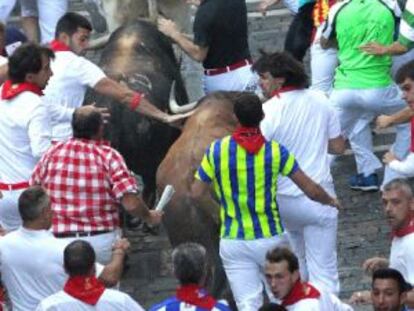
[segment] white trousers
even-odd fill
[[[88,237],[77,237],[59,238],[64,241],[68,244],[76,240],[83,240],[89,242],[93,248],[96,254],[96,261],[104,265],[108,264],[111,260],[112,252],[112,247],[115,241],[120,238],[120,229],[107,233],[92,236]]]
[[[213,92],[218,91],[235,91],[258,92],[258,76],[251,71],[251,65],[247,65],[234,70],[221,74],[209,76],[204,75],[203,82],[203,88],[206,95]]]
[[[323,49],[320,44],[320,39],[324,24],[323,24],[318,27],[313,44],[311,45],[310,52],[311,80],[311,89],[319,90],[329,95],[332,90],[335,73],[335,70],[338,64],[337,54],[337,50],[333,48]]]
[[[273,301],[274,299],[270,289],[265,279],[264,272],[265,259],[267,251],[275,247],[284,245],[287,246],[287,241],[284,235],[275,237],[244,241],[244,240],[221,239],[220,244],[220,255],[236,304],[239,311],[256,311],[263,305],[263,289],[265,288],[268,295]]]
[[[336,295],[338,294],[340,289],[337,265],[337,253],[336,249],[337,233],[337,219],[338,211],[334,208],[311,200],[304,195],[296,196],[278,195],[277,197],[281,218],[284,224],[288,234],[289,241],[293,249],[299,260],[300,270],[302,279],[310,282],[318,287]]]
[[[372,132],[369,123],[376,117],[381,114],[390,115],[406,107],[405,103],[401,98],[401,93],[396,85],[392,83],[389,87],[368,89],[355,89],[333,90],[330,98],[338,110],[343,133],[349,140],[354,153],[357,167],[357,172],[366,176],[372,174],[383,165],[373,152]],[[410,132],[409,124],[396,125],[397,134],[392,149],[397,158],[404,159],[409,153],[410,139]],[[398,176],[398,174],[386,168],[384,175],[384,183]]]
[[[40,35],[40,40],[42,44],[48,43],[54,39],[55,35],[55,31],[58,20],[67,12],[68,8],[68,0],[20,0],[21,4],[21,9],[22,16],[27,17],[29,16],[34,17],[38,17],[39,21]]]
[[[2,190],[3,197],[0,200],[0,224],[2,228],[9,232],[17,229],[21,226],[22,222],[18,209],[18,199],[20,195],[25,189],[20,190],[14,190],[12,191]]]
[[[16,0],[0,0],[0,22],[1,22],[5,25],[16,3]]]

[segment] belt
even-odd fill
[[[2,183],[0,181],[0,190],[9,190],[7,191],[20,190],[25,189],[29,187],[29,183],[26,181],[24,182],[10,184]]]
[[[210,76],[216,75],[232,71],[239,68],[243,67],[247,65],[252,64],[252,61],[249,59],[244,59],[240,61],[224,67],[219,68],[205,69],[204,71],[205,75]]]
[[[54,233],[54,236],[57,238],[77,237],[85,237],[94,236],[98,235],[113,232],[110,230],[100,230],[102,231],[98,231],[80,232],[68,232]]]

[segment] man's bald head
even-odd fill
[[[94,271],[94,266],[96,257],[95,252],[91,245],[87,242],[82,240],[76,240],[67,245],[64,251],[64,266],[67,273],[71,276],[86,276],[92,274]]]
[[[103,119],[101,114],[99,110],[94,106],[88,105],[76,109],[73,115],[72,122],[73,136],[74,138],[95,139],[100,139],[102,135]]]

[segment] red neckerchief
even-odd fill
[[[302,283],[299,279],[295,284],[288,295],[284,298],[282,300],[282,305],[284,306],[288,306],[296,303],[301,300],[305,299],[314,298],[319,298],[320,296],[320,292],[314,287],[311,284],[307,283]]]
[[[65,51],[71,51],[70,47],[68,46],[64,43],[58,40],[54,40],[49,43],[50,47],[54,52]]]
[[[404,226],[402,228],[395,230],[392,231],[392,237],[396,237],[400,238],[410,234],[413,233],[414,233],[414,216],[411,216]]]
[[[104,292],[105,291],[105,287],[102,282],[98,280],[95,276],[75,276],[69,278],[65,285],[63,290],[69,295],[87,304],[92,305],[96,305],[98,301]]]
[[[271,97],[278,96],[276,97],[280,98],[280,93],[303,89],[303,88],[295,86],[282,86],[282,87],[278,89],[271,92]]]
[[[187,284],[189,285],[184,285],[176,289],[176,298],[179,300],[192,305],[209,310],[211,310],[216,304],[216,300],[212,296],[208,295],[204,289],[195,284]]]
[[[11,80],[6,80],[3,85],[2,91],[1,94],[1,98],[7,100],[11,99],[20,94],[26,91],[32,92],[40,96],[44,94],[39,86],[32,83],[27,82],[17,83],[13,84]]]
[[[252,127],[241,127],[241,126],[236,128],[231,137],[236,141],[236,143],[245,149],[250,153],[256,154],[261,148],[265,144],[265,139],[260,130],[260,128]]]
[[[411,128],[411,142],[410,151],[413,152],[414,152],[414,117],[412,117],[411,120],[410,124]]]

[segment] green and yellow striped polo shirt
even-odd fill
[[[286,176],[295,172],[299,167],[295,159],[286,148],[274,141],[266,142],[257,154],[250,154],[243,147],[239,146],[231,136],[227,136],[212,143],[207,150],[197,171],[195,177],[204,182],[213,182],[215,192],[221,205],[221,238],[249,240],[274,236],[282,233],[283,229],[280,219],[276,199],[278,174]]]

